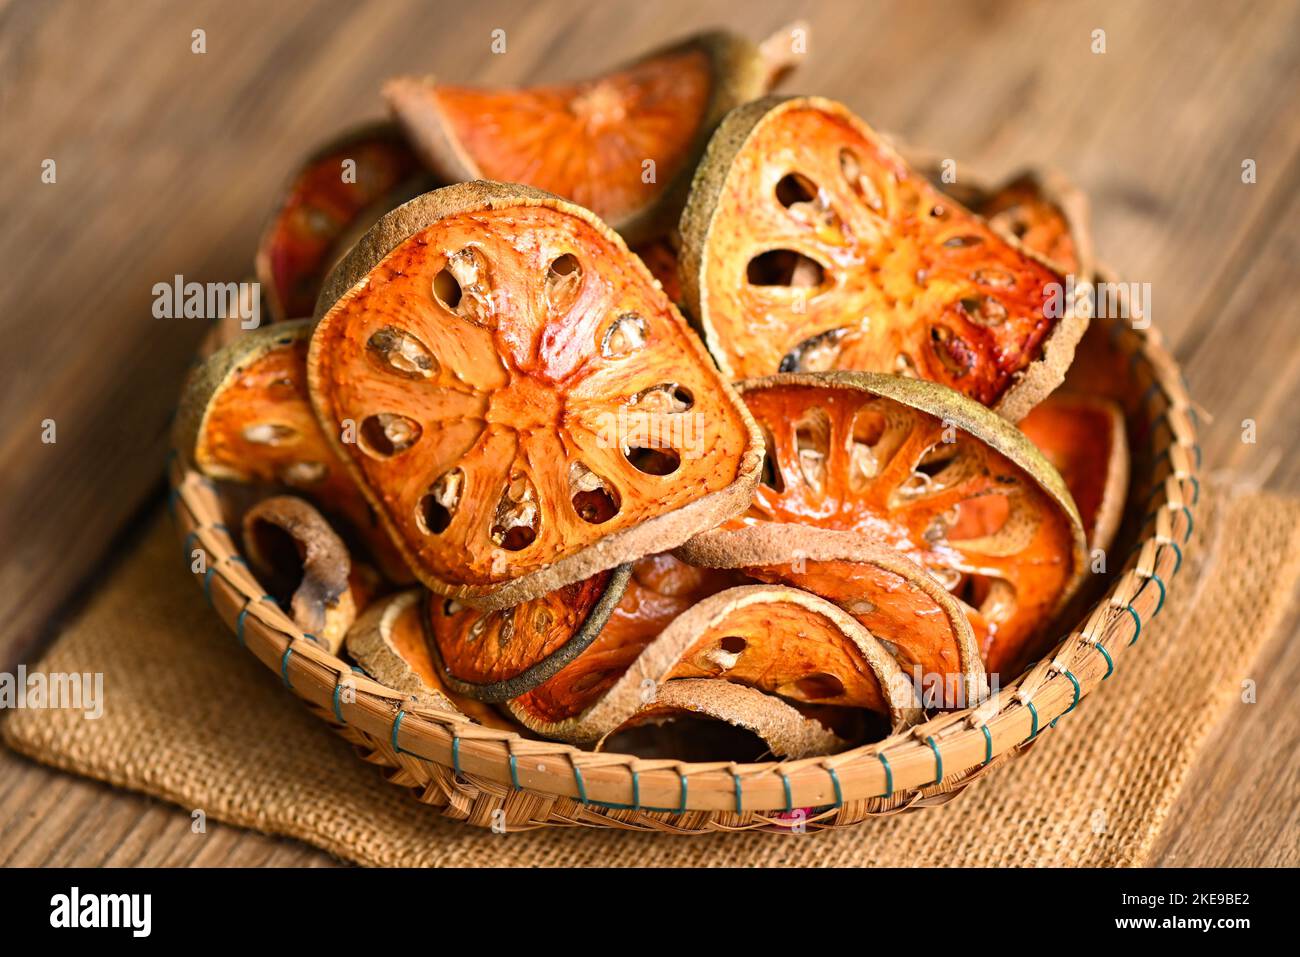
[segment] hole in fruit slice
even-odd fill
[[[634,468],[643,473],[656,476],[667,476],[677,471],[681,463],[680,454],[673,449],[633,446],[628,448],[625,454],[628,461]]]
[[[453,520],[462,494],[464,483],[464,474],[461,469],[455,468],[441,475],[430,490],[420,501],[420,508],[417,518],[425,533],[438,534],[445,532]]]
[[[491,541],[509,551],[520,551],[534,543],[541,524],[541,517],[536,489],[529,477],[523,473],[515,473],[498,501],[490,533]]]
[[[814,372],[827,371],[835,368],[843,338],[849,331],[847,326],[823,332],[804,340],[782,358],[779,368],[779,372]]]
[[[593,472],[580,462],[571,466],[569,480],[571,501],[575,511],[582,520],[590,524],[601,524],[612,518],[618,513],[620,506],[620,498],[618,492],[607,480]]]
[[[765,453],[760,482],[764,485],[779,493],[784,491],[784,482],[776,455],[775,446],[771,431],[765,427],[761,429],[765,445]]]
[[[359,433],[361,447],[366,453],[379,458],[388,458],[407,450],[421,438],[422,428],[419,423],[408,417],[394,413],[376,413],[363,420]]]
[[[281,446],[296,441],[299,437],[299,433],[294,427],[280,423],[272,422],[259,422],[246,426],[243,431],[243,436],[246,441],[255,444],[274,446]]]
[[[818,194],[817,187],[809,178],[799,173],[792,172],[785,175],[779,180],[775,188],[775,196],[782,206],[789,208],[799,203],[806,203],[816,201]]]
[[[819,672],[801,677],[791,684],[778,689],[778,693],[796,700],[812,703],[839,698],[845,693],[844,683],[834,675]]]
[[[572,254],[564,254],[552,261],[547,272],[546,283],[546,296],[548,307],[553,315],[562,315],[568,312],[575,301],[582,284],[583,272],[577,257]]]
[[[676,383],[663,383],[641,391],[631,398],[630,406],[638,411],[653,414],[676,414],[690,410],[694,404],[694,395],[690,389]]]
[[[625,313],[613,321],[606,330],[602,338],[601,353],[605,358],[619,358],[631,355],[645,346],[647,338],[647,327],[644,319],[635,313]]]
[[[818,262],[803,254],[789,249],[773,249],[757,255],[749,261],[746,271],[746,278],[749,284],[755,286],[774,286],[800,288],[811,288],[820,286],[824,279],[824,270]]]
[[[430,349],[413,334],[392,325],[384,325],[371,334],[367,341],[367,352],[382,368],[409,379],[429,379],[438,371],[438,364]],[[457,295],[460,289],[456,286]]]
[[[447,258],[445,267],[435,275],[432,286],[433,297],[449,312],[481,325],[486,325],[493,315],[493,302],[489,281],[487,260],[480,250],[472,246],[467,246],[450,254]]]

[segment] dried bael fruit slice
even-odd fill
[[[776,758],[800,758],[830,754],[846,749],[851,744],[815,719],[807,717],[798,710],[778,697],[722,679],[688,678],[666,681],[657,690],[654,703],[645,707],[598,741],[594,750],[603,750],[607,741],[616,734],[647,723],[659,723],[685,715],[706,717],[742,728],[758,736]]]
[[[526,187],[470,182],[429,193],[384,217],[327,280],[308,360],[311,396],[323,427],[422,582],[438,593],[491,609],[516,604],[680,542],[746,508],[763,456],[754,423],[675,308],[618,236],[586,210]],[[351,422],[356,442],[338,441]]]
[[[920,690],[926,706],[952,709],[973,706],[985,698],[988,688],[975,634],[962,606],[925,569],[897,551],[861,534],[808,526],[793,527],[768,522],[739,528],[712,542],[700,541],[690,550],[693,560],[713,567],[740,568],[750,577],[766,582],[795,586],[830,600],[849,613],[882,643]]]
[[[1129,455],[1123,414],[1117,403],[1097,397],[1058,392],[1037,406],[1018,426],[1061,474],[1079,510],[1090,549],[1108,549],[1121,522],[1129,475]]]
[[[972,401],[941,385],[889,375],[840,372],[811,375],[785,374],[742,383],[739,388],[769,442],[769,465],[747,514],[693,540],[677,552],[690,561],[728,548],[726,538],[745,526],[769,522],[793,523],[860,532],[927,568],[948,589],[980,613],[973,621],[987,673],[1005,685],[1034,651],[1045,627],[1076,587],[1085,570],[1083,532],[1078,513],[1059,474],[1014,426]]]
[[[642,260],[651,273],[660,283],[666,295],[676,304],[681,302],[682,295],[678,271],[678,259],[676,250],[670,242],[661,238],[636,246],[633,250]]]
[[[483,725],[501,730],[518,731],[517,727],[489,705],[457,694],[443,684],[427,641],[422,616],[422,591],[408,590],[391,596],[375,604],[359,617],[346,637],[347,651],[366,673],[389,688],[409,694],[420,704],[441,710],[464,715]]]
[[[346,546],[316,509],[302,499],[290,496],[277,496],[263,500],[247,511],[242,520],[242,541],[250,566],[268,592],[287,605],[294,623],[320,645],[336,655],[358,612],[370,599],[369,586],[359,574],[353,587],[353,567]]]
[[[440,83],[430,77],[401,77],[388,81],[383,94],[431,170],[445,181],[493,180],[522,183],[552,192],[591,210],[633,241],[656,236],[672,226],[685,198],[691,174],[713,128],[728,110],[767,91],[777,75],[794,60],[789,43],[758,46],[739,36],[720,32],[703,34],[655,52],[610,73],[578,83],[522,89],[476,89]]]
[[[367,126],[349,133],[314,152],[291,177],[261,237],[256,258],[257,272],[273,322],[311,315],[321,283],[349,232],[360,222],[377,219],[385,203],[389,209],[419,192],[420,164],[397,126],[386,123]]]
[[[796,705],[863,708],[888,717],[892,728],[912,723],[920,717],[911,683],[879,641],[836,605],[809,593],[785,586],[751,585],[732,588],[706,598],[679,616],[633,660],[599,699],[579,713],[556,721],[539,717],[519,698],[506,705],[516,718],[545,737],[591,745],[654,700],[657,688],[675,678],[723,678],[779,696]]]
[[[397,582],[411,582],[410,574],[365,499],[323,435],[307,395],[306,358],[312,325],[305,320],[251,330],[209,358],[191,377],[180,402],[174,432],[175,447],[196,470],[211,478],[242,483],[272,483],[290,486],[348,523],[386,575]]]
[[[1025,171],[994,190],[974,208],[994,229],[1019,241],[1023,247],[1042,256],[1061,272],[1075,277],[1078,284],[1090,279],[1094,267],[1087,201],[1083,193],[1063,176],[1053,171]]]
[[[681,223],[681,272],[684,296],[722,369],[733,378],[837,369],[889,372],[942,382],[1016,420],[1060,383],[1089,313],[1067,297],[1065,278],[931,186],[865,124],[840,104],[809,96],[793,99],[769,98],[737,108],[721,123],[699,168]]]
[[[456,691],[482,701],[499,702],[524,694],[554,676],[594,641],[622,597],[630,576],[630,566],[623,566],[565,586],[544,595],[507,608],[489,611],[473,608],[454,599],[430,595],[425,616],[433,646],[441,662],[445,682]]]
[[[633,563],[626,590],[592,644],[545,683],[513,700],[511,707],[517,713],[526,713],[539,724],[552,724],[575,716],[600,699],[655,637],[682,613],[706,597],[745,582],[743,577],[732,572],[686,565],[667,553],[648,556]]]

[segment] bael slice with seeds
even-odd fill
[[[681,222],[681,275],[685,302],[724,372],[734,379],[772,374],[846,369],[893,373],[941,382],[1016,421],[1060,383],[1089,314],[1068,296],[1064,277],[934,188],[864,123],[839,103],[815,97],[780,99],[773,96],[735,109],[720,125],[699,167]]]
[[[401,77],[388,81],[383,94],[431,170],[447,183],[483,179],[530,185],[559,195],[591,210],[633,241],[665,233],[680,211],[693,170],[713,128],[729,109],[764,93],[793,60],[790,43],[769,42],[761,47],[728,32],[705,33],[657,51],[605,75],[576,83],[521,89],[480,89],[444,84],[431,77]]]
[[[655,700],[656,689],[676,678],[721,678],[779,696],[795,706],[866,709],[886,717],[894,729],[914,722],[920,715],[911,683],[879,641],[839,607],[807,592],[785,586],[744,585],[710,595],[680,615],[644,648],[598,699],[580,711],[561,718],[536,713],[528,696],[508,702],[507,709],[522,723],[546,737],[586,745],[601,739]]]
[[[390,596],[372,606],[358,618],[346,636],[346,649],[366,674],[390,688],[408,694],[419,704],[468,717],[480,724],[501,730],[519,731],[518,727],[489,705],[458,694],[444,684],[427,641],[423,620],[423,591],[414,589]]]
[[[1076,508],[1059,474],[1015,426],[974,402],[936,383],[878,374],[841,372],[816,374],[784,374],[741,383],[739,389],[768,441],[768,465],[748,513],[688,542],[676,554],[693,562],[730,550],[745,526],[776,522],[859,532],[921,565],[979,615],[972,619],[987,673],[1005,686],[1041,646],[1045,627],[1075,589],[1085,571],[1083,531]]]
[[[303,320],[259,328],[243,334],[207,359],[191,376],[180,401],[172,437],[177,451],[199,472],[211,478],[245,484],[278,484],[292,488],[344,521],[357,534],[383,572],[395,582],[410,582],[412,577],[370,507],[322,433],[307,394],[306,358],[311,331],[311,323]]]
[[[424,616],[432,646],[438,657],[446,684],[460,693],[483,701],[498,702],[526,693],[553,676],[595,641],[627,587],[631,569],[627,566],[609,570],[508,608],[484,612],[453,599],[430,595]]]
[[[758,477],[762,445],[750,416],[673,305],[621,239],[585,209],[527,187],[471,182],[428,193],[384,217],[333,272],[322,294],[308,360],[310,395],[323,428],[419,578],[436,593],[490,609],[517,604],[655,551],[667,550],[745,508]]]
[[[691,549],[692,560],[714,567],[739,568],[752,579],[798,587],[827,599],[844,609],[882,643],[918,687],[937,688],[942,694],[933,695],[935,706],[952,709],[972,706],[982,700],[988,691],[976,636],[961,604],[919,565],[902,554],[863,535],[811,526],[793,527],[766,522],[739,528],[714,542],[700,541]]]
[[[336,258],[346,250],[349,236],[355,239],[358,223],[368,226],[383,213],[428,187],[418,159],[395,124],[383,123],[364,126],[326,144],[305,159],[286,184],[259,241],[256,259],[257,276],[265,293],[265,300],[273,322],[310,316],[323,279]]]

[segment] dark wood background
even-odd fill
[[[1129,280],[1153,284],[1153,319],[1186,369],[1193,396],[1215,417],[1202,442],[1209,467],[1234,469],[1273,488],[1300,494],[1300,311],[1292,291],[1300,250],[1300,4],[1191,2],[731,2],[628,0],[597,2],[356,2],[0,0],[0,538],[0,670],[33,658],[125,550],[158,503],[172,404],[205,324],[151,317],[151,287],[177,274],[200,282],[244,279],[267,205],[294,162],[319,141],[382,111],[378,87],[391,73],[416,71],[485,84],[568,79],[602,70],[665,40],[706,26],[727,26],[758,38],[797,17],[812,25],[809,55],[786,89],[841,98],[874,125],[999,176],[1031,163],[1056,165],[1089,190],[1098,252]],[[1158,864],[1296,864],[1299,650],[1293,627],[1257,663],[1261,707],[1237,709],[1217,731],[1160,841]],[[218,826],[195,858],[167,835],[187,833],[189,818],[169,807],[52,772],[0,751],[0,863],[320,863],[329,860],[311,849]],[[191,53],[191,30],[206,30],[207,53]],[[490,52],[491,30],[506,30],[507,52]],[[57,162],[57,183],[41,183],[42,161]],[[40,441],[45,418],[57,423],[57,443]],[[1090,52],[1095,29],[1106,31],[1106,53]],[[1241,182],[1246,158],[1256,162],[1258,182]],[[1241,441],[1246,418],[1257,423],[1257,443]]]

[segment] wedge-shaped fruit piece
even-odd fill
[[[1024,248],[1040,255],[1063,273],[1074,276],[1080,284],[1091,276],[1094,264],[1087,202],[1083,193],[1063,176],[1053,171],[1025,171],[996,189],[974,207],[975,212],[987,219],[991,228],[1017,239]]]
[[[751,585],[729,589],[708,597],[678,617],[641,651],[598,700],[577,714],[551,721],[531,709],[534,698],[514,699],[506,707],[521,722],[547,737],[583,744],[595,742],[655,700],[656,688],[675,678],[724,678],[784,698],[796,705],[864,708],[885,716],[895,728],[915,721],[919,714],[912,685],[883,646],[853,618],[833,604],[804,591],[783,586]]]
[[[489,611],[474,608],[454,599],[430,595],[425,618],[447,684],[459,692],[483,701],[498,702],[526,693],[552,677],[587,648],[598,635],[625,591],[631,570],[627,565],[562,587],[544,595],[507,608]]]
[[[181,400],[175,424],[174,443],[177,450],[196,470],[213,479],[249,484],[277,484],[289,486],[348,523],[385,574],[396,582],[411,582],[410,574],[366,501],[320,429],[307,395],[306,358],[312,326],[304,320],[260,328],[243,334],[209,358],[191,376]]]
[[[793,527],[766,522],[735,529],[712,542],[701,540],[691,550],[691,558],[715,567],[740,568],[751,578],[798,587],[830,600],[850,614],[884,645],[922,693],[925,706],[963,708],[979,703],[989,690],[974,631],[960,603],[922,567],[895,550],[861,534],[808,526]]]
[[[1110,548],[1122,517],[1129,476],[1129,455],[1123,414],[1117,404],[1105,399],[1085,395],[1057,392],[1038,405],[1018,426],[1061,474],[1079,510],[1090,550]]]
[[[304,500],[291,496],[277,496],[262,500],[245,513],[241,522],[244,550],[250,566],[266,589],[289,608],[293,622],[315,641],[335,655],[341,647],[346,633],[371,596],[373,586],[359,570],[354,583],[353,566],[347,548],[320,513]]]
[[[740,389],[769,443],[769,464],[748,514],[696,538],[677,552],[691,562],[732,550],[727,540],[746,526],[769,522],[792,523],[860,532],[928,569],[941,583],[980,613],[973,621],[987,673],[1006,685],[1035,651],[1050,619],[1068,598],[1084,571],[1084,537],[1077,511],[1059,474],[1015,427],[978,404],[938,384],[886,375],[841,372],[812,375],[786,374],[741,383]]]
[[[830,754],[846,749],[851,744],[815,719],[807,717],[794,707],[777,697],[724,679],[687,678],[666,681],[658,688],[654,703],[642,709],[597,743],[595,750],[602,750],[613,735],[639,725],[662,722],[683,716],[703,717],[725,722],[753,733],[763,741],[773,756],[780,758],[799,758]]]
[[[1063,277],[933,188],[857,117],[836,102],[812,98],[769,98],[737,108],[720,125],[699,168],[681,221],[683,294],[721,368],[733,378],[836,369],[888,372],[942,382],[1016,420],[1060,383],[1088,314],[1069,301]]]
[[[744,509],[757,479],[762,447],[752,420],[677,311],[620,239],[586,210],[526,187],[471,182],[429,193],[384,217],[327,281],[308,360],[312,401],[328,435],[421,580],[436,592],[491,609],[513,605],[652,552],[664,550]]]
[[[431,170],[448,182],[482,179],[522,183],[552,192],[588,208],[632,240],[655,236],[674,225],[696,164],[712,130],[729,109],[764,93],[780,70],[791,62],[789,43],[757,46],[742,37],[720,32],[696,36],[599,77],[571,84],[522,89],[475,89],[440,83],[430,77],[403,77],[390,80],[383,93]]]
[[[323,277],[339,254],[346,250],[339,247],[358,223],[379,218],[375,208],[387,203],[389,209],[418,192],[421,165],[395,124],[371,125],[351,132],[314,152],[290,178],[262,234],[256,258],[257,273],[273,321],[311,316]]]
[[[347,651],[366,673],[389,688],[409,694],[420,704],[469,717],[481,724],[502,730],[519,730],[516,726],[489,705],[457,694],[443,683],[427,640],[423,617],[423,592],[417,589],[395,594],[373,605],[355,623],[345,638]]]

